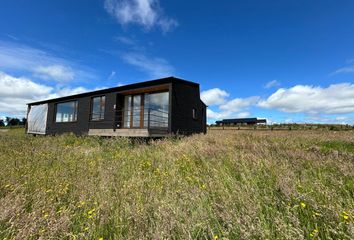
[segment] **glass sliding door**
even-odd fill
[[[168,127],[169,107],[169,92],[158,92],[160,93],[155,93],[145,94],[144,101],[145,110],[144,111],[144,127],[157,127],[166,128]],[[148,119],[148,115],[150,115],[149,121]]]
[[[137,128],[141,127],[141,112],[142,108],[141,99],[141,95],[135,95],[133,96],[132,109],[133,113],[132,114],[132,126],[133,128]]]
[[[124,127],[127,128],[138,128],[142,127],[142,108],[143,110],[142,101],[142,95],[127,95],[129,96],[125,96],[124,103]]]
[[[126,128],[130,128],[131,124],[131,101],[132,97],[129,95],[130,96],[125,96],[124,101],[124,110],[123,114],[124,118],[124,122],[123,126]]]
[[[167,128],[169,121],[169,92],[158,92],[154,93],[146,93],[142,94],[130,95],[125,96],[124,103],[124,128],[146,128],[150,127],[161,128]]]

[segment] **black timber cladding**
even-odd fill
[[[142,89],[162,85],[168,85],[170,94],[169,113],[169,132],[172,133],[186,134],[197,133],[206,131],[206,105],[200,99],[199,84],[184,80],[172,77],[159,79],[117,87],[63,97],[49,100],[33,102],[28,104],[29,106],[48,103],[48,108],[47,127],[46,134],[58,134],[68,132],[72,132],[79,135],[83,134],[87,134],[89,129],[112,129],[115,125],[117,116],[113,109],[115,108],[122,108],[124,105],[124,96],[120,94],[131,90]],[[56,104],[73,100],[77,100],[78,104],[77,121],[73,122],[55,122]],[[90,121],[91,105],[91,98],[104,95],[106,99],[105,104],[105,110],[104,121]],[[192,114],[193,108],[196,110],[197,118],[193,119]]]
[[[171,124],[173,133],[178,133],[187,135],[196,132],[206,132],[206,106],[200,99],[200,93],[199,86],[193,86],[186,84],[182,82],[176,82],[172,84],[172,109]],[[193,107],[196,111],[197,118],[193,119]],[[195,100],[198,99],[198,101]]]

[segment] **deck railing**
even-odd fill
[[[92,113],[90,115],[90,123],[112,123],[113,129],[128,128],[133,128],[156,129],[162,129],[167,130],[169,126],[169,114],[167,111],[163,111],[159,109],[149,108],[134,108],[130,109],[118,109],[113,111],[115,117],[107,119],[107,117],[104,118],[102,114],[96,113],[98,114]]]

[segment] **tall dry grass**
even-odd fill
[[[354,233],[354,132],[286,131],[282,132],[248,131],[214,131],[205,135],[197,135],[185,138],[154,141],[148,144],[135,142],[128,139],[107,139],[66,135],[54,137],[40,137],[26,136],[19,129],[0,133],[0,239],[7,239],[293,239],[353,239]]]

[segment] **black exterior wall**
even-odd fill
[[[172,84],[172,104],[171,129],[174,134],[179,134],[186,135],[194,133],[206,133],[206,106],[200,99],[200,94],[199,85],[194,86],[188,85],[182,82],[177,82]],[[193,108],[196,112],[196,118],[193,118]]]
[[[134,84],[91,92],[81,94],[43,101],[28,104],[29,106],[48,103],[48,111],[46,133],[51,135],[71,132],[78,135],[88,134],[89,129],[113,129],[118,122],[122,122],[121,115],[117,114],[116,109],[122,109],[124,104],[124,92],[139,89],[141,89],[169,84],[170,100],[169,132],[173,134],[181,134],[186,135],[194,133],[206,133],[206,105],[200,99],[199,84],[172,77],[161,79]],[[78,104],[77,121],[73,122],[67,122],[59,123],[55,122],[56,104],[58,103],[77,100]],[[90,121],[91,105],[91,98],[105,95],[105,113],[104,120],[100,121]],[[196,114],[195,120],[192,113],[194,107]]]
[[[47,131],[47,134],[58,134],[71,132],[78,135],[86,134],[90,128],[100,129],[104,129],[113,128],[114,121],[115,117],[114,106],[116,103],[116,99],[117,93],[105,93],[107,94],[94,94],[90,96],[80,97],[74,97],[70,99],[66,99],[65,101],[60,101],[52,102],[48,103]],[[59,123],[55,121],[56,104],[58,103],[77,100],[78,104],[77,121],[73,122],[65,122]],[[101,96],[103,95],[106,97],[105,108],[105,117],[104,121],[90,121],[91,105],[92,104],[91,99],[94,97]]]

